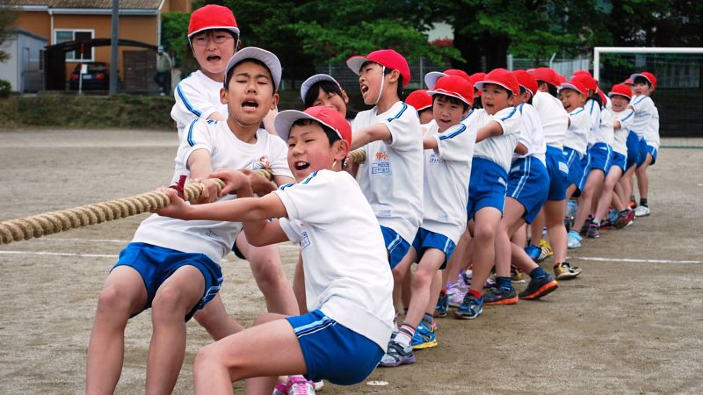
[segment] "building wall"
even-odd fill
[[[18,75],[19,75],[18,69],[17,52],[17,35],[10,35],[0,47],[1,50],[9,54],[9,59],[5,62],[0,62],[0,79],[6,80],[11,83],[11,91],[18,91],[19,87]]]
[[[158,27],[157,16],[129,16],[121,15],[119,25],[119,38],[138,41],[154,45],[158,45],[157,31]],[[111,38],[111,15],[61,15],[53,14],[54,29],[94,29],[94,38]],[[15,26],[48,38],[47,46],[54,44],[55,36],[51,29],[51,17],[48,12],[26,11],[20,13],[16,21]],[[94,47],[94,61],[110,64],[110,46]],[[123,60],[122,51],[127,50],[142,50],[139,48],[127,47],[119,46],[118,67],[121,79],[123,76]],[[67,80],[78,62],[72,61],[66,61],[66,76]]]

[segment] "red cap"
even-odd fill
[[[629,86],[623,83],[619,84],[616,84],[612,87],[610,92],[608,94],[609,97],[612,97],[613,95],[617,95],[625,97],[629,100],[629,98],[630,100],[632,95],[631,90]]]
[[[553,69],[545,67],[541,67],[539,68],[535,68],[531,73],[534,78],[538,81],[543,81],[557,88],[561,83],[558,78],[556,73]]]
[[[634,85],[634,82],[631,77],[630,79],[629,76],[623,83],[623,84],[628,85]]]
[[[472,87],[474,87],[476,82],[477,82],[485,78],[486,74],[486,73],[482,72],[478,72],[473,74],[470,76],[470,83]],[[480,97],[482,95],[482,91],[481,90],[477,90],[474,88],[476,96]]]
[[[471,107],[473,100],[473,89],[468,80],[463,77],[455,75],[448,75],[440,78],[437,82],[434,89],[427,93],[432,96],[439,94],[453,97],[462,101]]]
[[[456,69],[448,69],[443,72],[439,72],[435,71],[427,73],[424,78],[424,81],[429,90],[433,90],[438,79],[444,76],[450,75],[457,76],[464,78],[470,81],[470,77],[467,73],[462,70]]]
[[[432,107],[432,97],[428,94],[428,90],[420,89],[412,92],[406,97],[405,103],[412,106],[419,112],[428,108]]]
[[[589,77],[593,78],[592,74],[587,70],[578,70],[573,72],[573,76],[580,75],[586,75]]]
[[[570,80],[567,82],[560,83],[559,90],[560,91],[564,89],[571,89],[576,91],[584,95],[588,94],[587,93],[587,89],[586,87],[581,80],[575,77]]]
[[[538,89],[538,85],[536,79],[525,70],[516,70],[512,72],[518,81],[519,85],[523,87],[527,90],[534,96]]]
[[[231,10],[227,7],[213,4],[209,4],[192,12],[190,19],[187,38],[190,39],[194,35],[203,31],[217,29],[228,30],[236,35],[239,35],[239,30],[234,15]]]
[[[488,73],[482,80],[476,82],[474,85],[475,89],[481,90],[485,84],[497,84],[510,91],[515,95],[519,95],[519,84],[517,80],[513,74],[509,71],[505,69],[501,68],[496,68]]]
[[[567,82],[567,78],[563,75],[559,74],[560,73],[555,72],[556,79],[560,85],[565,82]]]
[[[279,112],[276,116],[274,122],[275,128],[281,138],[285,141],[288,139],[293,122],[303,119],[310,119],[318,122],[330,128],[336,132],[340,138],[346,141],[351,145],[352,137],[351,127],[345,118],[334,109],[324,106],[314,106],[308,108],[302,112],[295,110],[287,110]]]
[[[597,92],[601,99],[601,102],[605,104],[607,101],[607,97],[603,91],[598,87],[597,90]]]
[[[359,55],[350,57],[346,62],[348,67],[356,74],[359,75],[361,67],[363,64],[369,61],[374,62],[393,70],[398,70],[402,78],[402,84],[404,88],[410,82],[411,76],[410,69],[406,60],[403,56],[394,50],[390,49],[383,49],[381,50],[374,51],[365,56],[361,56]]]
[[[588,72],[580,72],[582,73],[577,72],[572,76],[572,80],[577,79],[585,86],[587,90],[592,91],[596,91],[598,88],[596,80],[592,78]]]
[[[634,81],[636,77],[642,77],[646,79],[652,85],[653,89],[656,89],[657,85],[657,79],[652,73],[645,71],[642,72],[633,74],[629,77]]]

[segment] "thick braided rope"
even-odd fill
[[[167,195],[159,192],[149,192],[131,197],[103,202],[57,211],[44,213],[28,217],[0,222],[0,244],[8,244],[14,241],[26,240],[85,226],[91,225],[157,210],[169,204],[169,199]],[[198,199],[202,192],[202,185],[198,183],[191,183],[184,186],[183,192],[185,200],[193,202]],[[360,148],[349,153],[349,156],[354,163],[360,163],[365,161],[365,152]],[[269,169],[261,169],[256,172],[270,180],[274,177]],[[217,179],[213,179],[217,184],[218,193],[224,185],[224,181]]]
[[[84,226],[96,224],[160,209],[169,204],[170,200],[166,194],[158,192],[149,192],[131,197],[103,202],[62,210],[50,212],[23,218],[0,222],[0,244],[8,244],[14,241],[26,240]],[[196,183],[186,184],[183,190],[184,199],[191,202],[197,200],[202,192],[202,184]],[[218,193],[224,185],[224,181],[217,179],[213,179],[217,185]]]

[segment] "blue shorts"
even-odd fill
[[[613,151],[613,156],[611,168],[614,166],[621,168],[623,173],[627,170],[627,160],[626,156],[620,153]]]
[[[439,270],[445,269],[448,261],[455,248],[454,242],[445,235],[427,230],[421,227],[418,231],[412,243],[413,247],[417,253],[418,263],[426,250],[430,248],[437,249],[445,253],[445,258]]]
[[[381,230],[384,238],[384,243],[387,249],[390,266],[392,270],[403,258],[409,250],[410,244],[404,239],[394,230],[385,226],[381,226]]]
[[[647,158],[642,156],[642,149],[640,145],[640,140],[636,133],[631,130],[628,134],[626,142],[627,148],[627,167],[628,169],[633,166],[639,167],[643,162]]]
[[[546,158],[546,165],[549,175],[549,181],[550,181],[548,197],[548,201],[560,201],[566,199],[566,190],[568,186],[568,174],[569,170],[564,152],[559,148],[547,145]]]
[[[653,146],[647,144],[646,146],[646,150],[652,157],[652,161],[650,164],[650,166],[654,165],[656,162],[656,161],[658,154],[658,149]],[[646,161],[646,157],[645,155],[645,159]]]
[[[307,371],[305,375],[309,380],[318,381],[324,379],[338,385],[351,385],[363,381],[377,366],[384,354],[383,350],[378,344],[334,321],[319,310],[315,310],[303,315],[286,318],[294,330],[303,354]]]
[[[220,289],[223,279],[220,265],[214,262],[204,254],[196,253],[186,253],[145,243],[131,242],[120,253],[118,261],[113,267],[128,266],[136,270],[142,278],[147,292],[147,302],[145,309],[150,308],[153,300],[158,289],[163,283],[168,278],[179,268],[187,265],[196,267],[204,277],[205,291],[203,297],[199,302],[185,317],[186,322],[194,315],[196,311],[203,308],[208,302],[212,300]]]
[[[474,157],[472,161],[472,166],[469,187],[469,191],[467,207],[468,220],[472,220],[476,212],[486,207],[493,207],[499,210],[502,216],[507,188],[507,173],[501,166],[490,160],[481,158]]]
[[[587,155],[580,156],[581,154],[569,147],[564,147],[563,150],[566,157],[566,161],[569,171],[567,178],[567,188],[572,185],[575,185],[578,189],[583,173],[583,161],[587,159]]]
[[[593,145],[588,151],[588,155],[582,161],[583,173],[578,185],[579,190],[583,190],[585,188],[588,177],[591,171],[596,170],[601,170],[606,176],[612,164],[612,149],[607,143],[600,142]]]
[[[509,176],[507,192],[507,196],[516,200],[525,207],[525,212],[523,216],[528,224],[531,224],[547,200],[550,181],[546,167],[538,158],[531,156],[514,161]]]

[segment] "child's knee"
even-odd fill
[[[108,285],[100,293],[98,300],[97,314],[105,313],[112,314],[124,314],[127,316],[133,311],[137,310],[138,301],[131,299],[124,290],[115,285]]]
[[[193,307],[198,300],[187,301],[186,295],[184,295],[177,287],[166,286],[159,288],[152,302],[152,315],[174,314],[178,313],[183,315]]]

